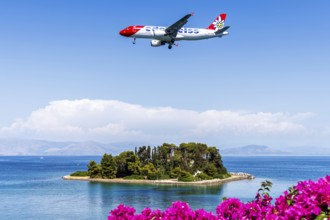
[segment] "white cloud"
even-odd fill
[[[179,109],[168,107],[160,107],[154,108],[131,104],[113,100],[93,100],[83,99],[81,100],[63,100],[50,102],[46,107],[33,111],[26,119],[19,119],[7,127],[0,128],[0,136],[5,137],[32,138],[58,140],[77,140],[118,141],[149,141],[159,143],[164,141],[173,142],[203,140],[223,141],[222,137],[245,137],[250,136],[264,138],[270,136],[282,136],[295,135],[308,132],[301,121],[314,115],[310,113],[305,113],[291,114],[278,112],[274,113],[256,112],[258,113],[215,110],[209,110],[201,112],[191,110]]]
[[[199,114],[200,121],[196,126],[196,133],[202,132],[208,134],[212,133],[231,132],[236,135],[253,134],[287,134],[301,132],[305,132],[306,130],[304,126],[295,122],[296,116],[282,113],[265,113],[261,112],[255,113],[247,113],[227,111],[217,111],[214,110],[210,111],[206,111]]]

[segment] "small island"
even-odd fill
[[[253,176],[243,173],[228,173],[222,162],[221,156],[217,147],[208,147],[206,144],[190,142],[192,143],[183,143],[178,146],[171,144],[164,143],[163,145],[151,148],[150,146],[135,147],[135,151],[125,151],[116,156],[109,154],[104,154],[99,165],[94,161],[89,162],[87,171],[78,171],[68,176],[64,176],[63,179],[68,180],[82,180],[94,182],[125,183],[160,184],[193,185],[197,185],[218,184],[231,181],[254,178]]]

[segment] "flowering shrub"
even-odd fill
[[[135,209],[131,207],[125,206],[122,204],[120,204],[117,208],[111,211],[109,216],[108,219],[109,220],[118,220],[133,219],[135,211],[136,211]]]
[[[277,210],[277,215],[281,217],[280,219],[285,219],[285,217],[292,219],[297,219],[297,215],[301,219],[313,219],[317,217],[319,219],[323,219],[330,216],[330,176],[326,176],[324,179],[320,179],[316,182],[310,181],[299,182],[297,185],[292,187],[287,191],[283,195],[276,199],[275,206],[276,212]]]
[[[306,181],[300,182],[295,186],[291,187],[275,200],[275,204],[272,204],[272,198],[268,195],[272,184],[267,181],[262,183],[262,185],[253,201],[246,203],[241,202],[240,200],[235,198],[225,199],[216,208],[216,214],[200,209],[193,211],[188,204],[180,201],[173,202],[171,207],[164,211],[158,210],[153,210],[146,208],[139,214],[135,214],[135,209],[121,204],[115,209],[111,211],[108,220],[158,220],[162,219],[171,220],[238,220],[242,219],[261,220],[285,220],[290,219],[295,220],[306,219],[328,219],[330,216],[330,175],[315,181]]]

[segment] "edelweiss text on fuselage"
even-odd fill
[[[198,34],[199,32],[200,31],[196,28],[181,28],[182,29],[178,30],[178,33],[183,33],[194,34]],[[146,26],[145,29],[147,31],[154,31],[158,30],[165,31],[166,29],[166,27],[154,26]]]

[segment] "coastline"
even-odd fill
[[[254,179],[254,176],[244,173],[231,173],[231,177],[230,177],[223,179],[218,179],[206,180],[191,182],[180,182],[176,179],[158,180],[135,180],[118,178],[114,179],[91,178],[87,177],[78,177],[67,175],[62,177],[62,179],[67,180],[87,181],[91,182],[104,183],[111,183],[132,184],[143,184],[164,185],[192,185],[196,186],[213,185],[217,185],[225,183],[234,181],[245,180]]]

